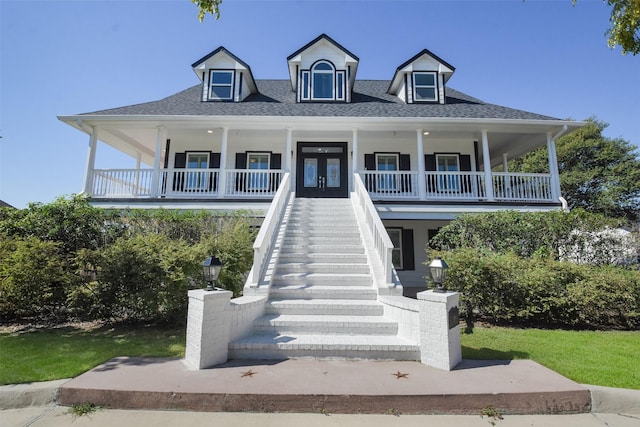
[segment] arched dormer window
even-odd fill
[[[345,78],[346,74],[344,70],[336,70],[334,66],[328,61],[322,60],[315,63],[310,70],[303,70],[301,73],[301,100],[306,101],[345,101]]]

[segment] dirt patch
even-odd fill
[[[5,324],[0,324],[0,333],[20,333],[31,332],[41,330],[72,329],[87,331],[98,329],[106,325],[106,323],[102,321],[84,321],[82,322],[68,322],[58,323],[36,322],[28,322]]]

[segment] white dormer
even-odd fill
[[[202,102],[215,101],[240,102],[253,93],[258,93],[257,87],[250,68],[246,63],[221,46],[193,64],[192,68],[203,84],[202,97]]]
[[[351,96],[359,60],[357,56],[354,55],[324,33],[287,58],[292,88],[295,93],[297,102],[351,102]]]
[[[426,49],[425,49],[398,67],[387,92],[398,97],[408,104],[417,103],[445,103],[445,85],[454,72],[455,68]]]

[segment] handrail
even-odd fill
[[[257,286],[262,276],[264,270],[269,259],[268,257],[276,237],[276,233],[280,224],[285,209],[289,202],[291,194],[290,185],[290,175],[288,172],[283,175],[278,189],[265,216],[264,220],[253,245],[254,254],[253,265],[249,278],[250,282],[249,285],[253,287]]]
[[[391,287],[393,271],[392,258],[392,251],[394,247],[372,201],[361,177],[358,173],[354,173],[354,188],[356,204],[360,207],[366,225],[373,239],[374,246],[379,257],[383,270],[384,283]]]

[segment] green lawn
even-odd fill
[[[67,327],[26,332],[0,333],[0,385],[74,377],[116,356],[135,356],[180,357],[184,355],[185,327],[169,329],[142,327],[106,327],[90,330]],[[475,328],[473,334],[462,335],[463,358],[471,359],[531,359],[579,383],[616,387],[640,389],[640,332],[599,332],[501,328]]]
[[[462,339],[463,358],[474,359],[531,359],[579,383],[623,388],[640,389],[640,332],[598,331],[576,331],[504,328],[493,327],[491,328],[475,328],[473,334],[463,334]]]
[[[69,327],[14,333],[0,333],[0,384],[7,384],[49,380],[74,377],[116,356],[183,357],[185,347],[185,327],[169,329],[142,327],[121,327],[114,328],[106,327],[90,330]]]

